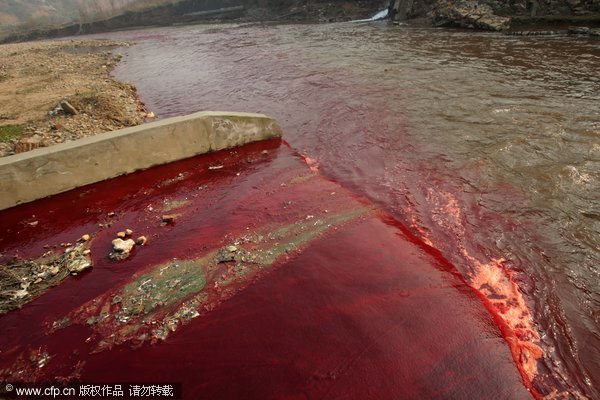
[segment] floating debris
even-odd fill
[[[228,245],[218,250],[217,254],[215,257],[215,261],[218,263],[222,263],[234,261],[239,262],[245,261],[248,259],[250,259],[249,254],[247,251],[235,245]]]
[[[176,215],[170,214],[168,215],[164,215],[161,217],[162,221],[162,222],[167,223],[171,223],[175,221],[176,217]]]
[[[67,316],[72,322],[89,325],[95,333],[92,340],[96,343],[93,352],[106,350],[126,342],[131,342],[136,346],[147,340],[154,342],[164,340],[181,325],[213,309],[222,301],[230,297],[283,260],[325,232],[368,213],[371,209],[367,207],[357,207],[337,213],[315,215],[313,220],[307,221],[302,218],[292,223],[275,227],[271,226],[258,232],[250,232],[231,240],[220,248],[206,251],[195,258],[186,260],[176,259],[153,266],[142,274],[138,274],[128,283],[116,290],[108,292],[90,301]],[[115,239],[114,243],[124,246],[126,241]],[[315,225],[315,220],[323,222]]]
[[[66,259],[66,266],[69,272],[75,275],[87,269],[92,267],[92,262],[90,256],[91,252],[82,242],[74,246],[66,248],[64,253],[69,256]]]
[[[170,185],[174,183],[182,181],[190,175],[188,171],[184,173],[179,173],[176,177],[168,179],[162,182],[157,185],[158,188],[162,188]]]
[[[69,318],[67,317],[66,317],[59,320],[53,322],[52,327],[52,329],[56,330],[57,329],[63,329],[69,326],[70,326],[71,322]]]
[[[93,265],[88,241],[79,242],[74,245],[67,243],[60,244],[65,248],[63,252],[50,251],[46,252],[39,259],[28,260],[14,259],[6,264],[0,266],[0,314],[13,310],[32,300],[45,292],[50,288],[58,284],[71,274],[78,274],[94,266]]]
[[[164,206],[162,207],[162,211],[166,213],[170,212],[174,210],[179,209],[191,203],[190,199],[185,198],[185,199],[174,200],[168,199],[164,199],[163,204],[164,202]]]

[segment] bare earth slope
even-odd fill
[[[33,149],[142,123],[146,114],[142,103],[137,99],[134,86],[118,82],[110,77],[110,71],[120,58],[109,51],[115,47],[128,45],[127,43],[108,41],[55,41],[0,45],[0,157]],[[75,108],[77,114],[70,113],[59,105],[65,100]]]

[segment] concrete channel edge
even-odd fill
[[[274,119],[261,114],[205,111],[122,129],[6,157],[0,159],[0,210],[46,197],[86,185],[155,166],[207,153],[234,147],[257,141],[281,137],[282,129]]]

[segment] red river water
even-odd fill
[[[354,203],[375,205],[378,211],[326,234],[251,285],[158,344],[132,349],[125,345],[86,357],[89,345],[73,346],[77,355],[62,355],[82,360],[81,378],[106,382],[114,379],[180,381],[191,398],[594,398],[600,396],[600,197],[600,47],[597,40],[571,37],[524,38],[468,32],[373,25],[335,24],[327,25],[212,25],[141,30],[102,35],[136,42],[115,71],[116,78],[136,84],[141,98],[160,118],[204,110],[258,111],[277,118],[284,128],[284,139],[294,149],[309,156],[319,181],[289,195],[295,201],[307,200],[306,211],[320,203],[322,192],[346,193],[330,207],[335,210]],[[142,201],[139,196],[161,180],[216,160],[209,157],[188,164],[182,163],[97,185],[102,189],[59,196],[41,208],[48,212],[81,196],[92,203],[92,216],[87,219],[85,209],[56,211],[66,222],[28,243],[15,229],[0,242],[3,250],[37,249],[48,237],[66,242],[96,225],[100,214],[111,209],[124,209],[120,222],[134,224],[140,208],[170,194],[155,191]],[[115,286],[123,284],[132,274],[115,271],[104,261],[94,267],[95,281],[78,287],[91,273],[54,289],[21,310],[0,318],[6,333],[1,346],[15,350],[0,361],[4,368],[25,348],[58,352],[66,337],[75,344],[90,334],[76,324],[62,333],[23,335],[23,329],[59,318]],[[287,146],[264,145],[278,155],[239,184],[222,176],[211,184],[227,186],[230,194],[211,188],[212,195],[231,204],[226,212],[212,206],[209,234],[239,228],[253,218],[225,218],[239,209],[248,189],[305,167]],[[170,251],[157,247],[153,256],[134,255],[135,270],[162,257],[181,257],[192,244]],[[3,225],[10,230],[37,210],[32,204],[5,213]],[[187,241],[209,248],[210,235],[198,235],[191,225],[176,232]],[[275,199],[257,197],[259,203],[275,208]],[[182,184],[176,197],[184,197],[192,189]],[[55,304],[76,302],[63,311]],[[276,213],[258,219],[279,221]],[[282,211],[282,220],[298,218]],[[264,148],[248,147],[249,155]]]

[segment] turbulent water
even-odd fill
[[[499,323],[507,326],[529,350],[513,354],[525,379],[530,378],[542,394],[570,393],[573,397],[600,397],[600,93],[600,41],[589,38],[560,37],[514,37],[495,34],[372,25],[332,24],[328,25],[257,26],[237,25],[179,27],[110,34],[138,43],[125,51],[125,62],[114,72],[118,78],[135,83],[148,108],[163,118],[203,110],[228,110],[260,112],[276,117],[284,127],[284,138],[295,148],[319,161],[322,173],[378,203],[454,264],[474,288],[495,305]]]

